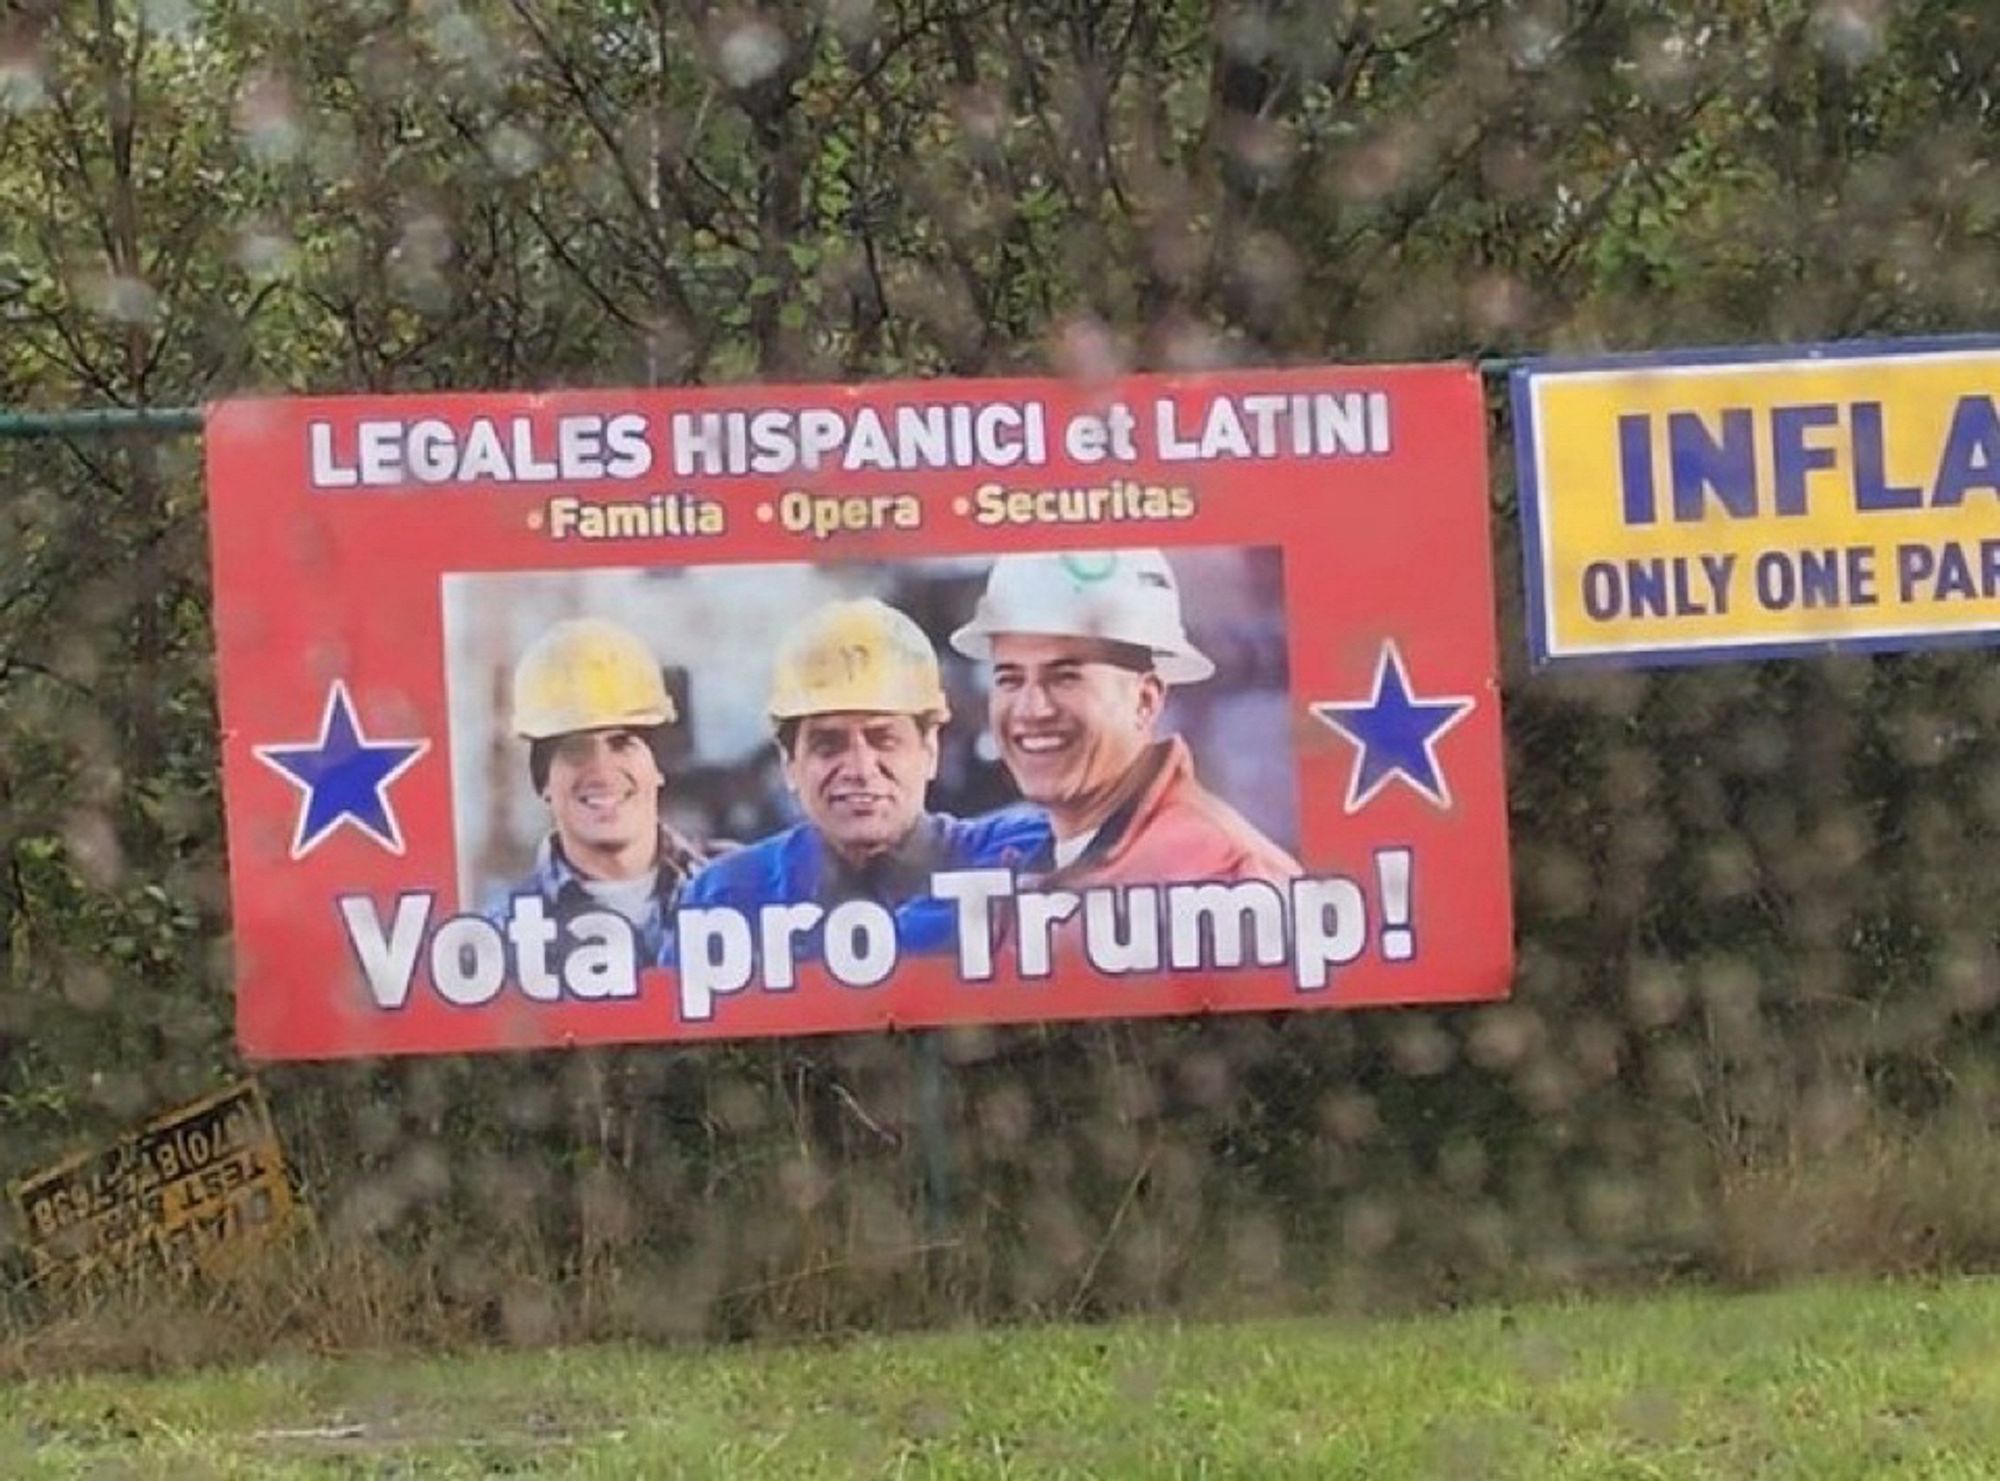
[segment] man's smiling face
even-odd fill
[[[1089,638],[1000,633],[992,636],[993,682],[989,700],[989,723],[1001,754],[1023,797],[1047,809],[1061,833],[1065,823],[1091,816],[1128,773],[1150,741],[1165,699],[1160,679],[1121,646]]]
[[[595,861],[628,859],[641,844],[649,844],[657,837],[660,795],[665,779],[654,753],[642,735],[624,728],[570,733],[558,741],[551,756],[545,792],[565,854],[586,874],[602,873]],[[650,864],[650,848],[643,855]]]

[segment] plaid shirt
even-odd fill
[[[637,960],[643,965],[658,961],[682,887],[706,858],[693,844],[662,823],[655,865],[655,888],[648,894],[643,918],[631,921],[637,935]],[[535,862],[528,875],[508,892],[510,897],[528,894],[539,895],[559,926],[583,912],[608,908],[590,893],[585,878],[563,854],[557,836],[551,833],[538,845]]]

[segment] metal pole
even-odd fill
[[[949,1229],[957,1198],[957,1172],[954,1146],[948,1128],[948,1069],[943,1059],[941,1033],[934,1031],[920,1031],[914,1035],[916,1113],[923,1160],[922,1190],[927,1239],[940,1241]]]
[[[113,408],[60,411],[0,411],[0,440],[44,438],[76,438],[114,435],[127,432],[145,432],[163,435],[199,434],[203,427],[203,409],[196,407]]]
[[[107,407],[44,411],[0,409],[0,440],[21,440],[39,438],[75,438],[113,435],[129,432],[147,432],[163,435],[199,434],[203,430],[204,408],[197,406],[166,406],[158,407]],[[1475,363],[1479,373],[1490,378],[1504,376],[1523,361],[1517,356],[1482,357]],[[1341,368],[1365,368],[1365,361]],[[655,367],[649,369],[649,380],[657,373]]]

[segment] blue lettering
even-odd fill
[[[1897,546],[1898,591],[1900,600],[1905,603],[1913,601],[1916,587],[1930,578],[1936,568],[1936,557],[1932,547],[1922,544],[1903,543]]]
[[[1807,446],[1804,434],[1813,428],[1838,425],[1839,409],[1831,404],[1819,403],[1796,406],[1780,406],[1771,410],[1775,506],[1778,514],[1795,516],[1807,513],[1807,476],[1813,471],[1833,467],[1837,460],[1834,449]]]
[[[1885,467],[1882,405],[1877,402],[1857,402],[1851,406],[1852,437],[1855,465],[1854,480],[1856,509],[1863,511],[1877,511],[1921,507],[1922,489],[1913,485],[1894,485],[1888,482]]]
[[[1619,452],[1624,518],[1628,525],[1653,524],[1658,516],[1651,443],[1651,418],[1644,414],[1629,414],[1619,417],[1618,424]]]
[[[1719,556],[1706,554],[1700,558],[1710,584],[1713,611],[1718,615],[1727,613],[1729,605],[1730,580],[1737,557],[1733,554]]]
[[[1581,595],[1587,617],[1600,622],[1620,617],[1638,618],[1703,616],[1728,611],[1729,582],[1736,559],[1735,555],[1631,558],[1622,562],[1598,561],[1587,564],[1582,572]]]
[[[1617,616],[1621,606],[1621,591],[1617,568],[1612,562],[1598,561],[1588,565],[1583,572],[1583,599],[1586,613],[1594,621],[1604,621]]]
[[[1933,493],[1933,505],[1960,505],[1969,490],[1983,488],[2000,494],[2000,419],[1991,396],[1969,395],[1961,398],[1956,406]]]
[[[1667,423],[1670,477],[1675,520],[1695,523],[1703,518],[1703,493],[1711,488],[1726,511],[1734,518],[1754,517],[1757,513],[1755,451],[1751,412],[1743,408],[1723,411],[1720,441],[1713,439],[1697,413],[1670,412]]]
[[[1754,569],[1756,591],[1761,605],[1768,610],[1783,611],[1793,606],[1796,599],[1795,571],[1790,561],[1782,552],[1766,552],[1758,557]]]
[[[1838,550],[1829,549],[1820,551],[1800,551],[1798,557],[1800,604],[1807,608],[1840,606],[1841,600],[1841,568]]]
[[[1851,605],[1864,606],[1876,605],[1878,600],[1876,589],[1875,549],[1871,546],[1850,546],[1845,552],[1847,575],[1848,598]]]
[[[1628,562],[1627,578],[1629,610],[1633,616],[1665,616],[1670,611],[1667,596],[1667,578],[1664,563],[1660,561],[1644,562],[1635,561]]]
[[[1898,588],[1904,602],[1963,600],[2000,598],[2000,538],[1979,540],[1975,549],[1971,542],[1949,542],[1937,545],[1907,543],[1897,546]]]
[[[1684,557],[1677,557],[1671,563],[1672,569],[1673,611],[1682,614],[1698,614],[1704,611],[1697,603],[1692,589],[1691,572],[1688,560]]]
[[[1933,596],[1940,599],[1974,596],[1976,591],[1969,561],[1962,546],[1954,543],[1942,547],[1938,564],[1938,579]]]
[[[1763,608],[1773,611],[1836,608],[1845,605],[1876,605],[1874,550],[1868,546],[1766,551],[1757,557],[1753,569],[1757,599]]]

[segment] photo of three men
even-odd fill
[[[674,966],[677,910],[873,900],[893,914],[902,953],[947,952],[954,946],[955,911],[928,891],[934,871],[1004,867],[1026,888],[1066,889],[1189,881],[1287,881],[1302,872],[1294,856],[1200,778],[1188,738],[1163,726],[1170,693],[1213,680],[1218,664],[1189,638],[1181,581],[1161,549],[1003,554],[991,563],[973,609],[947,634],[950,651],[983,667],[986,715],[978,745],[1000,763],[1013,797],[969,817],[932,806],[945,728],[973,717],[953,713],[936,646],[916,619],[875,595],[825,600],[788,626],[770,658],[762,714],[797,821],[748,840],[690,836],[666,815],[675,784],[675,732],[684,719],[654,650],[630,626],[596,615],[566,617],[544,628],[512,667],[507,725],[528,750],[528,779],[547,816],[531,865],[488,909],[498,914],[511,894],[536,893],[556,921],[585,910],[613,910],[634,925],[642,961]],[[802,957],[818,955],[817,926],[798,943]],[[1262,759],[1289,774],[1288,753]]]

